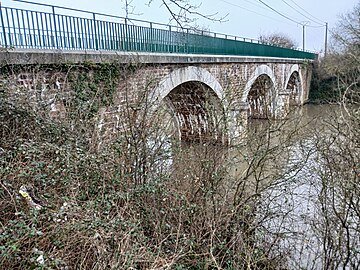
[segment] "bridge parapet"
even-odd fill
[[[180,27],[124,18],[116,16],[65,8],[63,7],[41,4],[52,11],[46,12],[27,9],[22,9],[0,6],[1,23],[0,32],[0,45],[6,48],[49,49],[72,50],[101,51],[122,51],[191,54],[226,55],[306,59],[314,60],[318,56],[310,52],[279,47],[263,44],[256,40],[193,29],[180,28]],[[83,15],[77,17],[58,13],[64,10],[79,12]]]

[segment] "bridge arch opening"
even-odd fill
[[[258,76],[252,84],[247,96],[248,110],[248,117],[255,119],[267,119],[273,116],[273,105],[274,104],[273,100],[274,88],[275,90],[274,84],[271,78],[266,74],[262,74]]]
[[[213,90],[207,84],[197,81],[188,81],[177,86],[166,96],[164,100],[168,106],[172,109],[176,123],[180,140],[187,142],[198,142],[202,143],[206,142],[217,143],[223,143],[224,141],[225,119],[221,101]]]
[[[176,139],[184,141],[206,142],[210,141],[216,143],[225,143],[227,134],[225,134],[225,119],[224,114],[226,106],[223,89],[217,80],[210,72],[203,68],[192,66],[177,69],[168,74],[159,84],[157,88],[152,92],[149,99],[153,104],[153,109],[166,105],[167,111],[171,113],[174,122],[173,127],[177,130],[171,134],[177,133]]]
[[[289,105],[299,105],[301,102],[302,87],[301,82],[300,76],[298,71],[293,71],[290,76],[290,77],[287,82],[286,88],[285,88],[287,93],[289,94]]]
[[[193,80],[186,80],[190,77],[183,77],[184,81],[170,75],[163,82],[152,94],[158,93],[158,96],[148,100],[151,104],[150,113],[150,121],[156,128],[150,132],[153,137],[148,144],[150,149],[148,153],[154,153],[158,157],[155,165],[151,168],[157,172],[170,172],[178,174],[180,179],[185,179],[186,174],[181,173],[187,172],[187,168],[199,167],[199,161],[203,162],[205,154],[209,155],[215,151],[220,151],[227,142],[227,132],[225,132],[225,112],[223,103],[218,94],[220,92],[215,90],[208,84],[203,81]],[[217,152],[216,156],[219,156],[221,152]],[[216,85],[212,79],[213,85]]]

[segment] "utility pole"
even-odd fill
[[[327,54],[327,50],[328,36],[328,22],[326,22],[325,25],[325,47],[324,56],[326,59]]]
[[[305,51],[305,24],[303,24],[303,51]]]
[[[310,23],[309,21],[304,21],[303,23],[302,21],[302,25],[301,23],[302,27],[303,37],[302,36],[303,42],[303,51],[305,51],[305,29],[306,25]]]

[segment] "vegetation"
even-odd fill
[[[56,68],[66,70],[67,77],[62,83],[70,85],[74,92],[68,98],[68,93],[59,93],[58,99],[65,107],[65,114],[54,119],[49,117],[41,99],[35,107],[21,96],[13,95],[9,86],[2,92],[0,106],[1,138],[1,167],[0,171],[1,185],[0,201],[2,209],[0,239],[0,266],[5,269],[81,269],[236,269],[248,267],[263,269],[274,269],[282,260],[282,253],[274,253],[270,245],[278,248],[278,240],[254,234],[262,221],[256,221],[254,212],[261,199],[256,195],[271,185],[282,179],[275,170],[273,174],[263,174],[262,170],[277,153],[282,152],[289,138],[283,138],[285,144],[270,147],[268,142],[272,137],[266,132],[259,132],[259,141],[254,141],[251,148],[240,146],[246,162],[243,174],[233,173],[231,168],[237,167],[240,161],[227,154],[227,150],[211,141],[193,145],[183,144],[178,150],[176,140],[168,147],[170,137],[164,134],[171,125],[166,108],[159,108],[155,113],[150,110],[149,94],[146,88],[136,98],[128,96],[125,102],[129,102],[119,116],[124,122],[119,136],[98,151],[98,142],[94,136],[99,107],[112,107],[116,79],[137,70],[131,66],[124,67],[116,64],[95,66],[90,63],[83,65],[69,65]],[[33,199],[33,203],[23,197],[19,191],[25,190]],[[28,72],[45,72],[37,67],[29,67]],[[5,68],[3,76],[11,76],[12,69]],[[33,89],[41,89],[41,85],[32,85]],[[44,67],[47,73],[53,67]]]
[[[332,32],[332,44],[328,56],[319,63],[315,68],[312,87],[312,91],[310,95],[311,100],[316,101],[335,102],[339,102],[343,101],[344,93],[346,97],[346,101],[359,102],[358,98],[360,66],[359,63],[360,55],[359,44],[360,40],[359,31],[360,27],[359,22],[359,15],[360,7],[358,4],[350,13],[342,15],[342,16],[337,26]]]
[[[286,35],[282,33],[272,33],[274,34],[264,35],[260,35],[259,40],[260,42],[271,45],[287,48],[291,49],[295,49],[297,47],[296,42]]]
[[[342,16],[337,27],[333,33],[333,47],[328,57],[324,60],[323,67],[328,76],[335,82],[337,91],[333,91],[334,95],[330,95],[332,99],[336,98],[341,107],[340,111],[326,119],[326,130],[319,130],[317,138],[317,149],[323,162],[318,170],[321,182],[318,199],[318,219],[314,226],[323,248],[321,256],[324,268],[333,269],[346,268],[355,269],[360,267],[360,254],[358,248],[360,244],[360,232],[359,228],[360,220],[359,190],[360,176],[359,172],[360,156],[360,109],[359,105],[360,99],[360,71],[359,58],[360,54],[359,41],[359,31],[360,7],[358,3],[351,12]]]
[[[337,77],[335,75],[331,75],[326,71],[324,66],[324,62],[318,62],[318,61],[313,64],[313,71],[312,75],[310,91],[309,95],[309,99],[311,103],[338,103],[341,98],[341,92],[339,92],[337,81]]]
[[[352,43],[346,43],[331,54],[324,64],[328,78],[336,82],[338,97],[343,109],[324,120],[325,128],[306,135],[298,116],[295,121],[270,121],[251,124],[247,143],[240,143],[232,148],[225,148],[211,141],[203,141],[199,144],[180,143],[173,135],[173,116],[165,106],[153,110],[149,98],[151,78],[148,83],[149,89],[140,89],[136,98],[125,91],[124,108],[117,116],[123,120],[118,135],[100,147],[95,133],[100,108],[112,109],[121,77],[125,82],[128,75],[137,70],[137,66],[107,65],[68,65],[60,67],[67,76],[64,82],[71,86],[72,94],[61,93],[56,97],[65,107],[64,114],[54,119],[49,117],[47,105],[41,98],[36,106],[24,99],[21,92],[4,83],[0,93],[0,210],[0,269],[255,269],[340,269],[356,269],[360,267],[359,238],[360,211],[359,204],[360,153],[359,68],[355,35]],[[303,216],[298,211],[297,195],[302,192],[313,216]],[[30,195],[39,198],[31,203],[18,192],[25,187]],[[359,20],[344,20],[340,27],[355,28]],[[16,67],[3,67],[2,76],[12,76]],[[344,64],[340,69],[332,59],[341,59]],[[316,192],[310,196],[303,189],[312,187]],[[360,5],[348,17],[358,16]],[[41,89],[40,85],[33,85],[35,93]],[[37,67],[30,67],[32,71],[43,72]],[[53,67],[44,67],[48,72]]]

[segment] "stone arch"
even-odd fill
[[[223,125],[224,121],[222,104],[219,99],[208,85],[197,81],[189,81],[175,87],[164,99],[167,104],[174,108],[175,114],[175,118],[177,121],[181,140],[186,141],[197,141],[201,142],[210,141],[222,142],[223,136]]]
[[[259,66],[258,66],[250,78],[247,82],[245,86],[244,92],[241,99],[242,102],[246,102],[247,100],[247,98],[252,86],[258,77],[262,75],[267,75],[271,80],[275,88],[275,83],[276,81],[275,76],[272,70],[269,66],[265,65],[261,65]]]
[[[150,96],[150,100],[157,103],[162,101],[173,89],[182,84],[188,82],[192,81],[196,81],[202,83],[206,85],[213,90],[216,95],[222,103],[225,109],[226,106],[225,95],[223,89],[220,84],[217,80],[210,72],[203,68],[192,66],[177,69],[173,71],[169,74],[161,81],[156,89],[152,92]]]
[[[253,75],[247,83],[245,87],[245,90],[242,98],[242,102],[246,102],[248,105],[248,117],[253,118],[268,118],[274,116],[275,100],[275,77],[270,67],[264,65],[260,65],[255,71]]]
[[[218,124],[220,118],[224,122],[223,114],[225,109],[224,94],[222,87],[213,75],[205,69],[192,66],[174,70],[161,81],[156,89],[152,93],[150,98],[154,110],[164,103],[172,110],[175,123],[175,127],[178,131],[181,140],[197,141],[214,140],[224,142],[223,133],[224,128],[220,128]]]
[[[299,66],[300,65],[296,64],[292,66],[290,71],[287,76],[284,87],[285,91],[285,93],[289,95],[289,105],[298,105],[302,103],[301,99],[303,95],[303,87],[302,78],[300,72]]]

